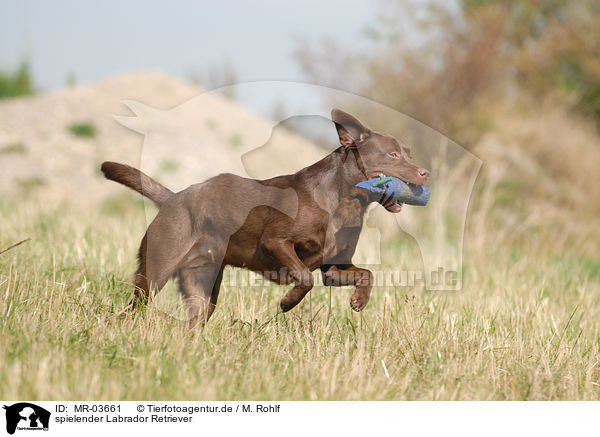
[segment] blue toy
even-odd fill
[[[356,187],[367,190],[374,193],[381,194],[387,201],[392,200],[397,203],[403,203],[411,205],[424,206],[427,204],[430,196],[430,190],[424,186],[419,186],[412,184],[408,184],[401,180],[395,177],[380,177],[357,183]]]

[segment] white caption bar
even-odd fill
[[[504,436],[508,433],[522,435],[577,435],[597,429],[597,418],[600,411],[600,403],[594,402],[332,402],[235,402],[225,401],[165,402],[146,401],[134,402],[93,402],[3,401],[4,410],[0,414],[0,435],[35,436],[31,431],[45,431],[42,436],[102,436],[141,432],[146,436],[159,435],[164,436],[171,432],[199,435],[215,430],[221,435],[323,435],[327,433],[334,435],[451,435]]]

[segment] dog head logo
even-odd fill
[[[43,408],[31,403],[26,403],[17,403],[10,406],[4,406],[6,417],[6,429],[9,434],[14,434],[16,430],[48,430],[50,417],[51,413]]]
[[[482,163],[476,156],[436,131],[404,114],[362,97],[338,90],[307,84],[277,81],[243,83],[204,93],[169,110],[156,109],[139,102],[124,101],[136,116],[115,116],[116,120],[125,126],[144,135],[140,166],[142,171],[158,176],[165,185],[177,191],[221,173],[231,173],[260,180],[294,172],[321,159],[332,150],[316,147],[304,138],[314,139],[317,135],[323,146],[338,147],[338,138],[330,118],[329,107],[314,106],[319,110],[309,113],[284,107],[274,116],[267,101],[294,102],[301,96],[312,96],[319,100],[324,96],[341,108],[360,108],[359,118],[375,130],[395,135],[409,145],[415,161],[431,171],[428,186],[432,194],[427,207],[405,208],[402,214],[394,214],[374,205],[367,211],[365,233],[370,235],[360,240],[353,262],[382,271],[381,247],[396,233],[408,233],[407,246],[412,255],[396,263],[401,270],[390,272],[418,276],[412,280],[430,290],[459,290],[462,286],[463,239],[468,208],[475,181]],[[237,104],[221,96],[230,94],[245,96],[244,104],[249,110],[240,110]],[[293,126],[298,135],[289,129],[290,121],[305,119],[304,126]],[[147,208],[148,223],[153,219],[154,209]],[[283,213],[295,212],[292,203]],[[170,165],[174,159],[178,160],[176,166]],[[409,277],[406,285],[412,285]]]

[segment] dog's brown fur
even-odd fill
[[[122,164],[108,162],[102,163],[102,171],[107,178],[121,183],[150,198],[160,209],[144,236],[139,251],[139,265],[135,278],[135,294],[131,306],[147,301],[172,277],[178,277],[181,292],[188,305],[190,326],[210,318],[216,305],[224,267],[230,265],[253,270],[280,284],[296,284],[284,296],[280,304],[283,311],[288,311],[298,304],[313,287],[312,271],[320,267],[326,284],[336,286],[355,285],[356,289],[351,299],[351,307],[359,312],[367,305],[373,283],[372,272],[355,266],[351,262],[363,223],[363,216],[369,203],[379,200],[389,211],[397,212],[399,208],[356,188],[355,184],[381,172],[421,186],[428,180],[429,172],[411,163],[409,148],[394,137],[371,130],[350,114],[334,109],[331,114],[339,136],[341,146],[320,161],[293,174],[265,180],[253,180],[230,174],[222,174],[177,193],[172,192],[135,168]]]

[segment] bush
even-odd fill
[[[69,126],[68,128],[71,133],[78,137],[89,138],[94,138],[96,135],[96,130],[95,126],[91,123],[87,122],[81,123],[76,123]]]
[[[29,65],[27,62],[23,62],[18,70],[12,74],[8,73],[0,72],[0,99],[11,98],[26,95],[31,95],[35,93],[32,85],[32,81],[29,69]]]

